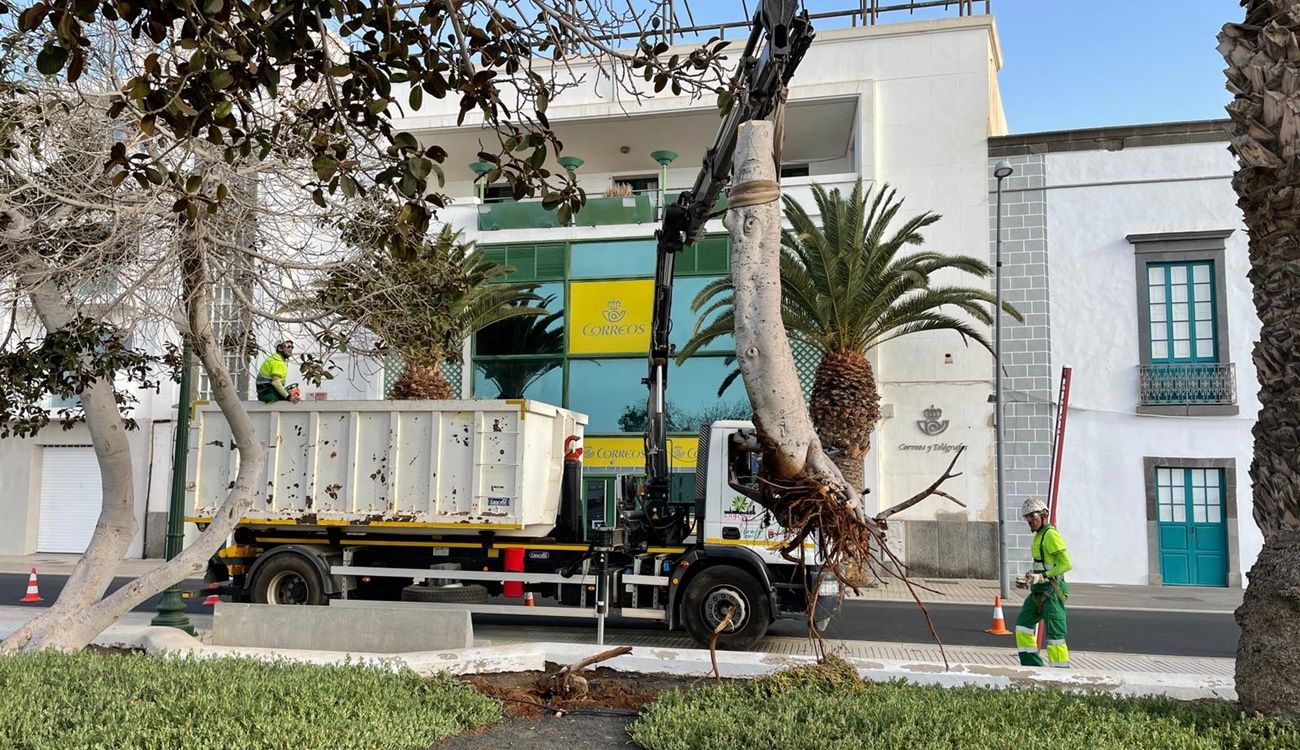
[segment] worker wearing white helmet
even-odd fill
[[[1016,583],[1019,588],[1028,587],[1030,592],[1023,604],[1016,622],[1016,641],[1021,664],[1027,666],[1043,666],[1044,662],[1039,654],[1035,628],[1040,620],[1045,623],[1047,639],[1047,666],[1069,668],[1069,655],[1066,643],[1067,632],[1066,603],[1070,594],[1063,575],[1073,568],[1062,535],[1048,522],[1049,508],[1041,498],[1030,497],[1022,504],[1022,514],[1034,535],[1031,547],[1034,568]]]

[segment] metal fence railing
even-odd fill
[[[1172,363],[1140,366],[1140,401],[1142,405],[1165,405],[1184,404],[1207,405],[1230,405],[1236,403],[1236,378],[1235,365],[1231,363]]]

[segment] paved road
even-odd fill
[[[1076,649],[1101,652],[1158,654],[1234,658],[1239,631],[1231,614],[1207,614],[1128,610],[1095,610],[1077,609],[1070,612],[1069,642]],[[830,638],[905,643],[932,643],[924,618],[914,603],[850,600],[825,634]],[[928,607],[939,637],[948,645],[1008,647],[1010,638],[989,636],[982,631],[990,625],[991,607],[971,605],[933,604]],[[595,627],[591,620],[560,618],[519,618],[477,615],[474,622],[485,624],[541,624],[549,621],[558,627]],[[18,574],[0,574],[0,604],[16,606],[26,590],[27,576]],[[64,576],[46,575],[40,577],[40,591],[46,601],[38,606],[47,606],[56,598],[63,584]],[[771,635],[802,636],[807,632],[803,623],[783,620],[774,626]],[[657,623],[613,618],[609,627],[630,630],[661,630]],[[211,613],[211,608],[202,606],[200,597],[187,601],[187,611],[193,614]],[[155,611],[158,596],[137,607],[137,611]],[[1015,609],[1007,609],[1008,627],[1014,627]],[[188,587],[198,589],[203,587],[202,581],[190,581]],[[128,578],[115,579],[112,589],[125,584]]]
[[[18,601],[25,595],[28,578],[27,574],[10,574],[0,573],[0,605],[7,605],[40,607],[49,606],[58,596],[66,580],[66,576],[50,574],[39,574],[39,591],[45,602],[23,605]],[[203,595],[186,602],[187,611],[192,614],[211,614],[212,608],[201,605]],[[156,596],[144,602],[135,611],[155,611],[161,597]],[[183,583],[181,587],[195,590],[204,588],[206,584],[200,580],[194,580]],[[110,593],[133,579],[127,577],[115,578],[109,589]]]

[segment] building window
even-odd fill
[[[1217,361],[1213,284],[1214,268],[1212,262],[1201,261],[1192,263],[1148,263],[1148,291],[1150,322],[1150,359],[1152,364],[1202,363]]]
[[[483,198],[485,203],[495,203],[513,200],[513,191],[511,185],[507,183],[487,185],[484,189],[484,196]]]
[[[805,163],[803,164],[782,164],[780,170],[780,177],[783,179],[788,178],[809,177],[809,165]]]
[[[1141,414],[1183,415],[1224,415],[1237,414],[1235,368],[1229,357],[1224,260],[1224,243],[1232,230],[1136,235],[1127,237],[1135,248],[1139,322],[1139,394],[1137,412]]]
[[[630,186],[634,194],[657,194],[659,187],[659,181],[657,176],[643,176],[639,177],[614,177],[612,182],[616,185],[620,185],[624,184]]]
[[[247,354],[246,339],[251,326],[251,315],[236,293],[232,282],[225,281],[214,285],[209,306],[213,333],[222,351],[225,364],[228,369],[238,396],[242,399],[248,398],[250,381],[249,358]],[[198,364],[198,358],[195,354],[195,372],[198,376],[196,400],[208,401],[212,399],[212,384],[207,371]]]

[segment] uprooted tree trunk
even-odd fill
[[[879,526],[866,516],[859,492],[824,453],[804,401],[787,333],[782,322],[779,268],[781,224],[772,122],[754,121],[740,126],[734,160],[732,198],[727,217],[732,239],[731,257],[734,293],[736,356],[754,413],[754,420],[764,451],[763,501],[792,533],[783,551],[803,550],[803,543],[815,536],[828,560],[847,563],[869,554],[871,538],[880,536]]]
[[[734,293],[736,355],[753,411],[764,457],[759,502],[771,510],[789,533],[780,549],[787,558],[803,563],[806,543],[813,542],[826,572],[854,590],[863,583],[864,571],[898,577],[911,588],[905,569],[884,543],[885,518],[932,495],[954,498],[938,489],[941,484],[955,475],[952,464],[933,485],[875,518],[868,517],[858,490],[824,452],[805,404],[782,316],[779,268],[781,225],[772,123],[756,120],[740,127],[733,166],[733,186],[727,220],[732,240],[731,258]],[[891,564],[882,564],[874,556],[875,549],[886,555]],[[810,606],[810,625],[816,630]]]
[[[54,649],[69,651],[81,649],[122,615],[168,587],[203,571],[207,562],[237,525],[262,476],[266,449],[258,440],[251,420],[222,358],[209,313],[210,279],[200,251],[185,247],[182,269],[187,326],[193,348],[210,377],[213,395],[230,425],[240,460],[235,483],[223,504],[214,513],[210,526],[188,547],[170,561],[151,570],[107,597],[103,596],[135,533],[130,451],[111,382],[98,380],[83,390],[82,402],[100,468],[103,486],[103,507],[88,549],[73,570],[56,603],[3,642],[3,651]],[[54,282],[33,271],[29,296],[46,330],[58,330],[72,321],[73,308]]]

